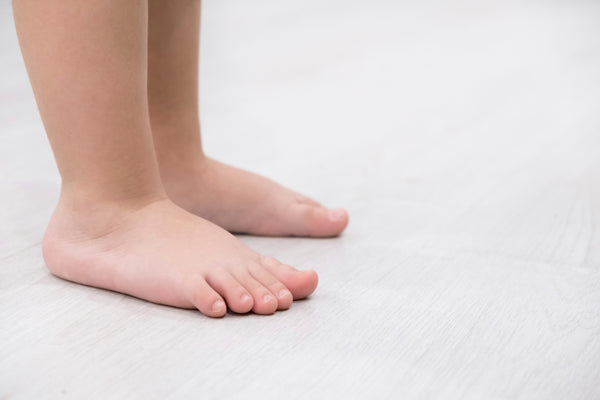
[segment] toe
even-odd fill
[[[271,291],[253,277],[248,271],[250,269],[246,269],[237,276],[238,281],[251,293],[254,301],[253,311],[258,314],[272,314],[278,309],[278,303],[277,299]]]
[[[213,317],[221,317],[225,315],[227,308],[225,303],[220,295],[208,284],[204,278],[192,279],[193,284],[190,286],[188,299],[199,311],[208,316]]]
[[[261,264],[292,293],[294,300],[305,298],[314,292],[318,284],[318,276],[316,272],[312,270],[308,270],[300,271],[288,265],[282,263],[272,257],[262,257]]]
[[[225,298],[229,309],[237,313],[246,313],[252,310],[254,303],[252,297],[245,287],[240,284],[230,273],[222,270],[217,270],[207,276],[207,281],[210,286]]]
[[[316,207],[323,207],[323,205],[313,199],[306,196],[300,193],[295,192],[295,195],[296,201]]]
[[[263,266],[257,263],[250,266],[249,271],[253,278],[254,278],[269,290],[276,297],[278,304],[278,310],[288,309],[291,305],[293,301],[293,295],[274,275]]]
[[[287,217],[291,220],[290,224],[293,228],[291,233],[295,235],[318,237],[330,237],[339,235],[346,227],[349,219],[347,211],[341,208],[335,209],[327,209],[325,207],[299,203],[292,206]]]

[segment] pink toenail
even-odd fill
[[[268,294],[267,294],[263,296],[263,300],[266,304],[267,303],[271,302],[276,299],[272,298],[274,297],[272,296]]]
[[[343,219],[345,215],[345,213],[343,209],[336,209],[334,210],[329,210],[329,219],[333,221],[335,221]]]
[[[289,293],[289,291],[285,289],[281,289],[279,292],[279,297],[282,298],[286,297]]]
[[[213,312],[218,312],[222,311],[225,306],[225,303],[221,300],[219,300],[214,303],[212,308]]]
[[[241,297],[241,301],[245,303],[251,300],[251,297],[247,294],[243,294]]]

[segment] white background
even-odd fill
[[[347,206],[352,219],[347,231],[338,239],[240,238],[257,250],[296,266],[316,268],[322,281],[314,296],[270,317],[233,314],[216,321],[195,312],[154,305],[127,296],[68,283],[48,274],[41,257],[40,240],[59,193],[59,179],[21,60],[8,0],[0,4],[0,398],[432,398],[599,399],[600,381],[600,3],[596,1],[329,1],[207,0],[204,5],[201,64],[201,110],[205,148],[212,157],[265,174],[332,206]]]

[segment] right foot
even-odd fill
[[[314,271],[299,271],[272,258],[259,255],[226,231],[211,223],[181,209],[168,200],[163,199],[135,207],[96,207],[92,213],[59,204],[48,227],[43,243],[43,255],[49,270],[59,277],[83,284],[116,291],[157,303],[184,308],[196,308],[206,315],[213,317],[223,316],[229,307],[232,312],[243,313],[251,311],[260,314],[270,314],[279,309],[287,309],[294,299],[305,298],[315,290],[319,278]]]

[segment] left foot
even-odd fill
[[[262,176],[227,165],[206,157],[196,157],[193,162],[167,167],[161,164],[161,173],[166,191],[171,199],[181,207],[224,228],[231,232],[273,236],[296,236],[329,237],[339,235],[348,224],[348,212],[344,209],[328,209],[312,199],[288,189]]]

